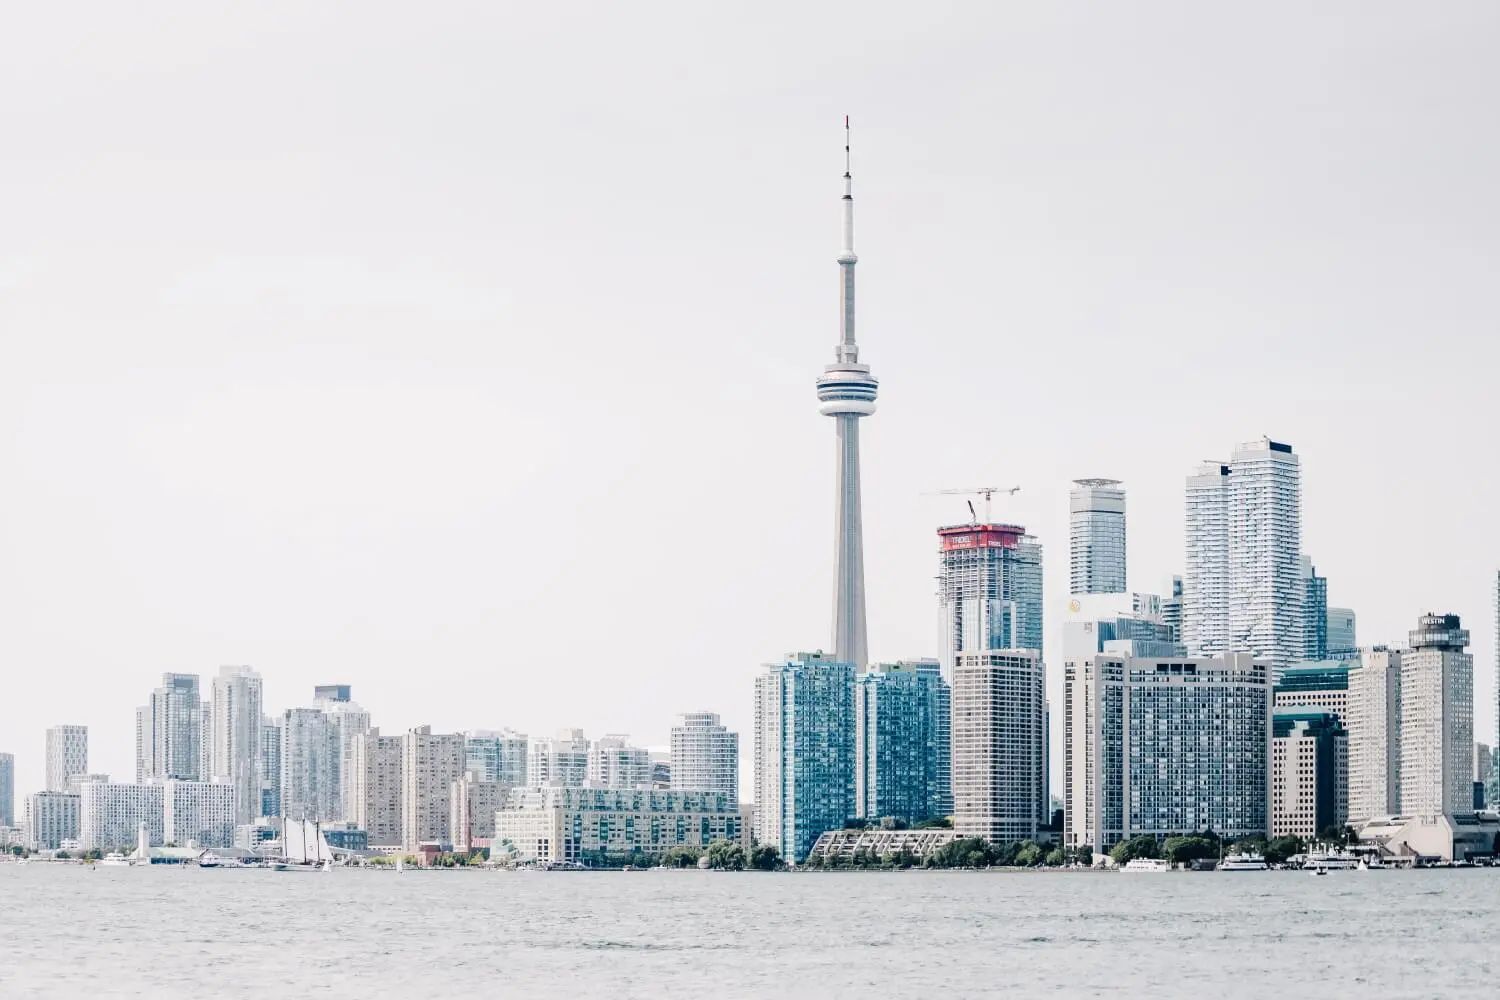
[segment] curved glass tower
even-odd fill
[[[837,442],[836,473],[836,541],[834,607],[832,644],[835,659],[862,670],[868,661],[862,543],[858,420],[874,412],[878,384],[867,365],[859,363],[855,332],[855,266],[858,260],[854,250],[852,178],[848,120],[846,116],[846,165],[843,200],[843,249],[837,260],[841,271],[840,314],[841,330],[834,363],[827,366],[816,384],[821,413],[835,418]]]

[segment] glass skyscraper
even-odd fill
[[[819,652],[790,654],[784,663],[770,664],[756,680],[755,745],[755,818],[758,841],[778,847],[783,857],[794,863],[804,860],[820,833],[841,828],[855,813],[854,738],[855,667]]]
[[[1042,546],[1020,526],[997,524],[972,524],[939,528],[940,558],[939,597],[943,631],[943,674],[951,685],[955,657],[961,653],[1006,649],[1041,649],[1043,629],[1042,596]]]
[[[1318,574],[1309,557],[1303,555],[1301,559],[1301,574],[1303,582],[1303,639],[1301,659],[1312,661],[1320,661],[1328,658],[1329,638],[1329,610],[1327,604],[1327,578]]]
[[[855,717],[856,816],[871,819],[893,817],[910,822],[947,815],[951,810],[949,751],[950,700],[948,684],[941,678],[938,660],[923,660],[871,665],[868,671],[857,678],[855,689]]]
[[[1119,488],[1119,481],[1110,479],[1079,479],[1070,493],[1070,594],[1121,593],[1126,592],[1126,531],[1125,492]]]

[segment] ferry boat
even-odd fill
[[[1345,850],[1309,853],[1304,863],[1304,867],[1328,870],[1353,870],[1359,868],[1359,859]]]
[[[110,867],[124,867],[131,866],[132,862],[123,854],[119,852],[111,852],[103,856],[103,857],[98,863],[99,866]]]
[[[1171,870],[1168,862],[1163,859],[1135,858],[1122,867],[1121,871],[1128,873],[1165,873]]]
[[[1218,871],[1266,871],[1269,867],[1262,854],[1252,853],[1233,853],[1226,856],[1221,860],[1218,866]]]

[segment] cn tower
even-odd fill
[[[858,260],[854,250],[852,177],[849,124],[846,116],[844,191],[842,202],[843,244],[838,260],[840,271],[840,338],[835,350],[835,362],[827,366],[816,384],[821,413],[834,418],[837,438],[835,536],[836,540],[834,604],[832,645],[835,658],[862,671],[868,662],[861,513],[859,445],[859,419],[874,413],[878,384],[867,365],[860,363],[855,336],[855,266]]]

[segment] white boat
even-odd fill
[[[1121,868],[1121,872],[1132,873],[1165,873],[1171,870],[1168,862],[1163,859],[1136,858],[1128,862]]]
[[[1309,853],[1303,867],[1328,870],[1353,870],[1359,868],[1359,859],[1345,851]]]
[[[282,855],[271,864],[275,871],[331,871],[335,860],[333,853],[321,831],[320,824],[307,820],[292,821],[284,818],[282,825]]]
[[[1266,871],[1269,867],[1263,856],[1257,853],[1251,852],[1247,853],[1233,853],[1226,856],[1221,860],[1218,866],[1218,871]]]
[[[98,863],[99,866],[110,867],[126,867],[131,866],[132,862],[123,854],[119,852],[111,852],[103,856],[103,857]]]
[[[1371,855],[1360,860],[1359,865],[1359,870],[1377,870],[1389,867],[1379,855]]]

